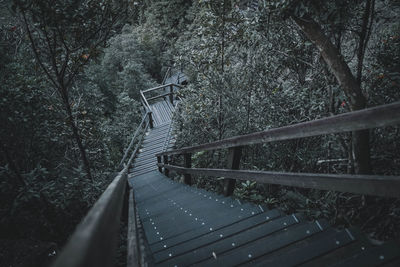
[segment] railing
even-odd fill
[[[133,193],[132,189],[127,190],[127,178],[128,170],[140,147],[146,133],[151,123],[151,113],[146,112],[133,137],[119,165],[120,167],[124,166],[78,226],[68,242],[54,263],[52,267],[114,266],[115,257],[119,232],[120,221],[122,213],[124,199],[129,198],[129,202],[134,205],[129,207],[129,234],[130,238],[128,241],[128,262],[129,266],[137,266],[142,254],[142,246],[137,242],[138,230],[136,221],[137,217],[136,209],[134,204]],[[124,164],[131,149],[136,142],[136,146],[125,166]]]
[[[191,185],[191,175],[202,175],[225,178],[224,187],[224,194],[229,195],[233,193],[236,179],[256,181],[256,182],[325,190],[333,190],[353,193],[392,197],[400,197],[400,177],[396,176],[364,175],[296,173],[238,170],[242,151],[242,146],[294,139],[321,135],[361,130],[394,125],[400,123],[400,102],[385,105],[307,122],[230,138],[205,144],[170,151],[156,154],[160,172],[163,167],[166,176],[170,170],[184,175],[184,182]],[[227,169],[191,168],[191,156],[194,152],[216,150],[219,149],[229,149]],[[172,157],[177,155],[184,155],[184,167],[169,164]]]
[[[162,84],[166,84],[165,83],[167,79],[170,75],[171,71],[171,67],[168,67],[168,68],[165,74],[163,79]]]
[[[150,101],[155,100],[161,98],[169,97],[169,101],[174,105],[174,87],[180,88],[184,87],[178,84],[170,83],[168,84],[167,84],[148,89],[140,91],[141,100],[144,107],[148,112],[151,112],[151,108],[149,102]],[[168,92],[160,94],[146,98],[145,94],[153,93],[153,95],[156,91],[160,91],[161,90],[165,91],[168,90]]]
[[[153,128],[152,110],[149,101],[164,97],[169,97],[170,102],[174,105],[174,87],[181,88],[181,85],[171,83],[164,85],[141,91],[140,92],[142,103],[145,110],[143,117],[134,134],[119,164],[118,169],[120,171],[114,179],[78,226],[61,253],[54,262],[53,267],[104,266],[114,266],[118,234],[122,212],[124,199],[128,199],[128,203],[129,207],[127,213],[123,215],[128,217],[127,263],[128,266],[136,266],[145,265],[145,245],[141,243],[141,240],[145,240],[138,228],[141,224],[136,209],[136,205],[132,189],[128,190],[127,181],[128,170],[140,148],[148,128]],[[153,93],[159,90],[169,89],[170,92],[146,98],[145,94]],[[129,153],[130,156],[127,162]]]

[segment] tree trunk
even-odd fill
[[[82,143],[81,136],[80,138],[79,132],[74,119],[70,105],[68,95],[65,89],[64,87],[64,89],[60,89],[64,103],[68,118],[67,117],[68,123],[73,133],[74,138],[77,144],[80,151],[81,159],[83,163],[86,173],[87,178],[92,181],[93,181],[91,173],[90,166],[89,162],[87,158],[85,149]]]
[[[361,86],[362,70],[363,66],[364,56],[368,41],[369,41],[369,34],[371,30],[371,25],[369,21],[373,19],[374,5],[374,3],[371,3],[371,0],[367,0],[363,16],[363,21],[361,30],[359,38],[359,41],[357,57],[357,76],[356,78],[359,85]],[[371,10],[372,7],[372,12]]]
[[[329,68],[335,76],[339,84],[342,88],[348,100],[350,108],[353,111],[363,109],[366,107],[366,99],[361,90],[360,86],[337,48],[333,44],[326,36],[320,26],[315,21],[310,18],[304,18],[292,17],[296,23],[310,40],[315,44],[320,51],[323,58]],[[356,173],[363,174],[371,173],[369,141],[369,130],[363,130],[361,131],[356,131],[352,133],[352,153],[354,160]]]

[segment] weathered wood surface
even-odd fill
[[[310,222],[305,220],[299,214],[286,215],[282,212],[247,203],[242,203],[231,198],[170,180],[156,170],[131,178],[130,182],[135,193],[139,215],[145,231],[148,244],[152,256],[152,260],[156,266],[286,266],[295,266],[303,264],[311,266],[328,266],[340,263],[345,266],[347,262],[360,262],[364,264],[351,266],[364,266],[366,262],[372,262],[371,266],[378,266],[400,258],[400,249],[398,245],[392,244],[376,247],[369,243],[364,236],[353,230],[348,229],[338,230],[331,228],[327,222],[323,221]],[[339,248],[347,252],[340,253],[340,257],[335,257]],[[362,261],[368,255],[369,259]],[[321,261],[325,265],[318,265]],[[379,251],[379,254],[372,252]]]
[[[150,105],[150,107],[153,112],[152,115],[153,115],[154,125],[155,127],[168,124],[171,121],[173,112],[175,108],[174,107],[169,101],[165,100],[162,100]]]
[[[398,124],[400,123],[400,101],[395,103],[343,114],[330,117],[273,129],[240,136],[233,137],[218,141],[200,145],[183,148],[159,154],[162,155],[172,155],[190,153],[201,151],[213,150],[241,146],[294,139],[329,134],[352,131],[382,127]]]
[[[159,167],[171,170],[181,174],[202,175],[214,177],[221,177],[234,179],[255,181],[259,183],[276,184],[288,186],[345,192],[390,197],[400,197],[400,176],[359,175],[335,174],[292,173],[242,170],[217,169],[199,168],[187,168],[164,164],[158,164]]]
[[[337,230],[332,228],[324,221],[307,222],[298,214],[287,215],[282,212],[247,203],[242,203],[231,198],[173,181],[158,171],[157,167],[165,170],[178,171],[186,176],[186,183],[190,175],[201,175],[275,183],[292,185],[296,183],[313,188],[320,185],[321,175],[307,174],[252,172],[233,170],[239,168],[240,158],[240,147],[230,148],[227,166],[230,170],[208,169],[191,169],[191,154],[184,154],[184,164],[187,168],[161,164],[162,157],[167,164],[169,155],[155,157],[155,152],[161,148],[166,135],[170,134],[168,126],[159,126],[150,131],[143,142],[142,151],[128,179],[134,191],[141,224],[145,232],[145,240],[151,257],[146,259],[157,266],[290,266],[299,265],[317,266],[344,265],[355,262],[360,263],[370,262],[375,266],[396,261],[400,255],[400,249],[398,245],[373,246],[364,236],[353,230]],[[341,186],[342,181],[348,186],[346,177],[327,176],[322,178],[322,186]],[[367,185],[373,187],[373,183],[380,177],[371,177]],[[354,184],[351,188],[357,188],[358,184]]]
[[[182,88],[183,86],[179,84],[171,83],[170,83],[163,85],[159,86],[144,90],[141,90],[142,93],[146,93],[160,89],[162,89],[172,86],[179,87],[177,88]]]

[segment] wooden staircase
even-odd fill
[[[358,229],[334,229],[325,220],[306,221],[301,214],[288,214],[276,209],[270,211],[267,207],[239,201],[229,196],[233,191],[236,180],[248,180],[266,183],[393,197],[400,198],[400,177],[387,176],[291,173],[239,170],[241,148],[247,145],[349,131],[400,124],[400,102],[318,120],[236,137],[196,146],[174,149],[173,124],[173,114],[178,98],[173,96],[179,85],[168,84],[140,92],[145,113],[142,121],[134,135],[120,166],[124,167],[83,220],[53,266],[112,266],[116,243],[117,231],[121,217],[128,221],[127,266],[400,266],[400,245],[396,242],[388,242],[382,245],[374,245]],[[198,151],[213,151],[219,149],[229,149],[227,169],[213,169],[191,168],[191,155]],[[213,177],[224,177],[225,195],[221,195],[191,186],[191,175],[205,175]],[[183,182],[169,178],[172,171],[183,175]],[[183,166],[172,165],[178,156],[183,156]],[[155,90],[162,90],[160,95],[154,96]],[[124,204],[129,207],[125,212],[121,211]],[[145,94],[150,92],[152,96],[146,99]]]

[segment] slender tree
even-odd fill
[[[338,83],[346,96],[350,108],[352,111],[363,109],[367,106],[367,101],[361,89],[361,77],[364,53],[367,45],[369,32],[371,27],[370,17],[373,13],[374,3],[369,0],[365,4],[365,9],[362,20],[363,25],[359,35],[358,59],[357,76],[354,76],[340,51],[340,47],[334,45],[330,38],[327,36],[319,23],[314,17],[319,17],[323,22],[325,19],[328,25],[335,26],[335,21],[329,21],[329,17],[337,16],[348,11],[343,12],[343,7],[351,7],[351,4],[341,1],[330,1],[328,4],[330,10],[325,10],[321,3],[312,3],[300,4],[295,1],[279,1],[285,14],[290,16],[300,28],[311,42],[316,45],[328,67],[334,75]],[[352,155],[354,162],[356,173],[365,174],[371,173],[369,135],[369,130],[352,131]]]
[[[63,104],[67,117],[67,121],[80,152],[81,158],[88,179],[92,179],[90,166],[81,135],[71,108],[70,89],[77,76],[92,57],[98,54],[100,48],[110,36],[120,18],[125,14],[123,10],[125,1],[117,5],[112,1],[58,0],[49,0],[39,1],[29,0],[25,1],[19,0],[14,0],[14,4],[20,15],[37,62],[51,84],[57,92]]]

